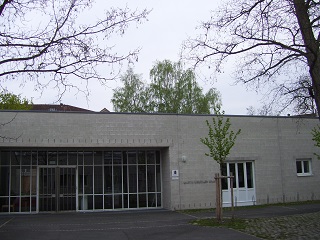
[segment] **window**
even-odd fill
[[[308,176],[312,174],[311,167],[311,159],[299,159],[296,161],[296,165],[297,175],[300,176]]]
[[[241,189],[248,188],[254,188],[253,171],[253,162],[249,161],[247,162],[227,163],[223,163],[222,166],[222,176],[230,176],[231,174],[234,176],[233,181],[233,188],[237,188]],[[230,180],[226,178],[222,178],[224,179],[221,179],[222,185],[222,190],[226,190],[230,188]]]

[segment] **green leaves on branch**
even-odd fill
[[[21,96],[20,95],[16,95],[8,92],[1,92],[0,95],[0,109],[3,110],[30,110],[32,107],[32,102],[25,98],[21,98]]]
[[[114,90],[112,101],[115,111],[120,112],[147,112],[152,113],[156,112],[163,113],[200,114],[206,114],[215,113],[214,109],[219,108],[221,104],[220,93],[214,88],[209,89],[207,93],[203,93],[201,87],[197,84],[195,73],[190,69],[185,70],[180,62],[176,63],[173,63],[167,60],[161,62],[157,62],[151,70],[150,73],[151,83],[148,85],[144,83],[140,79],[140,75],[134,74],[133,70],[129,69],[122,77],[123,87]]]
[[[114,90],[113,97],[110,101],[113,103],[114,111],[119,112],[144,112],[148,101],[148,96],[144,83],[140,80],[140,76],[138,74],[134,74],[133,69],[129,68],[125,74],[121,76],[121,80],[124,86],[122,88],[118,88]]]
[[[201,137],[200,141],[209,148],[209,153],[205,153],[205,155],[210,157],[218,163],[221,164],[225,161],[235,143],[237,137],[241,132],[241,128],[236,132],[230,129],[231,125],[230,118],[224,118],[222,113],[219,115],[212,118],[212,126],[207,119],[206,123],[209,129],[208,137],[202,138]]]
[[[312,131],[312,135],[313,137],[312,140],[316,143],[313,145],[320,148],[320,126],[315,127]],[[320,159],[320,155],[316,153],[314,153],[318,158],[319,159]]]

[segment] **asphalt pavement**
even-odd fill
[[[251,235],[234,230],[220,227],[207,227],[197,226],[189,224],[190,221],[199,218],[214,217],[214,212],[196,213],[175,212],[166,210],[154,210],[142,211],[137,211],[102,212],[88,213],[61,213],[45,214],[23,215],[0,215],[0,240],[12,239],[37,240],[75,239],[80,240],[89,239],[102,240],[133,240],[137,239],[154,240],[166,239],[183,240],[190,239],[195,240],[199,239],[203,240],[212,239],[221,240],[242,239],[253,240],[258,238]],[[235,216],[243,218],[257,218],[281,216],[316,212],[320,212],[320,204],[308,204],[306,205],[282,206],[273,206],[261,208],[239,209],[235,210]],[[227,211],[223,214],[227,217],[232,213]]]

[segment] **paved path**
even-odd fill
[[[73,239],[82,240],[86,239],[105,240],[158,240],[163,239],[186,240],[195,240],[199,239],[203,240],[210,239],[224,240],[233,239],[243,239],[254,240],[258,238],[226,228],[213,228],[194,226],[187,223],[195,217],[179,213],[165,210],[147,211],[119,212],[115,213],[111,212],[97,213],[75,213],[49,214],[6,216],[0,216],[0,240],[16,239],[31,240]]]
[[[246,233],[261,237],[265,239],[274,239],[278,240],[283,239],[288,239],[292,240],[296,239],[303,240],[301,239],[310,240],[315,240],[320,239],[320,212],[315,213],[311,213],[295,215],[278,217],[272,218],[267,218],[251,219],[248,221],[249,227],[245,229]]]
[[[287,207],[275,206],[268,207],[236,210],[235,215],[236,217],[248,219],[250,227],[244,233],[225,228],[205,227],[190,225],[189,221],[197,218],[214,217],[213,212],[187,214],[163,210],[121,212],[79,213],[43,214],[31,215],[0,215],[0,240],[11,240],[15,239],[34,240],[46,240],[73,239],[82,240],[86,239],[105,240],[158,240],[162,239],[185,240],[205,240],[209,239],[222,240],[240,239],[253,240],[261,238],[252,236],[253,234],[268,239],[320,239],[320,204],[309,204],[305,205],[296,205]],[[224,212],[225,217],[231,216],[231,212]]]

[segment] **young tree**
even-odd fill
[[[235,72],[236,82],[252,83],[259,88],[267,89],[267,84],[274,93],[280,92],[285,89],[300,89],[290,87],[299,85],[299,77],[301,73],[310,75],[311,87],[318,113],[320,112],[320,53],[319,49],[320,33],[320,19],[319,15],[320,7],[320,2],[312,0],[230,0],[217,12],[213,13],[210,20],[202,23],[200,27],[201,33],[197,38],[187,41],[185,46],[190,54],[185,57],[192,60],[197,64],[205,62],[219,71],[225,61],[238,55],[239,61]],[[284,97],[293,96],[289,94]],[[300,94],[298,90],[295,94]]]
[[[221,176],[223,172],[222,166],[226,159],[235,143],[237,136],[241,133],[241,129],[235,132],[230,129],[231,125],[230,118],[224,118],[224,112],[220,113],[220,110],[217,110],[218,115],[212,118],[212,126],[207,119],[206,123],[209,129],[208,136],[204,138],[200,138],[201,142],[208,147],[209,152],[204,154],[211,158],[219,164],[220,174]],[[222,191],[221,184],[216,185],[221,187],[215,190],[219,195],[217,203],[217,217],[220,222],[222,217],[221,211],[222,207]],[[220,181],[218,178],[216,181]]]
[[[30,110],[32,107],[32,101],[29,100],[25,98],[23,98],[19,95],[16,95],[12,93],[6,92],[1,92],[0,95],[0,109],[3,110]]]
[[[206,93],[204,94],[201,87],[197,84],[194,72],[190,69],[184,70],[181,63],[173,63],[167,60],[161,62],[157,62],[151,70],[150,73],[151,81],[150,85],[144,85],[139,76],[135,74],[130,70],[123,76],[122,80],[124,84],[123,88],[118,88],[114,90],[112,102],[114,106],[114,111],[129,112],[150,112],[173,113],[196,114],[206,114],[213,113],[215,108],[220,107],[221,103],[220,96],[217,90],[212,88]]]
[[[320,126],[315,127],[312,131],[312,134],[313,138],[311,139],[315,142],[315,146],[319,148],[320,148]],[[320,158],[320,154],[316,153],[315,154],[318,158],[319,160]]]
[[[241,129],[235,132],[230,129],[231,125],[230,117],[224,117],[224,111],[222,115],[218,109],[218,115],[212,118],[212,126],[207,119],[205,124],[209,127],[208,137],[202,138],[200,140],[203,144],[207,146],[209,150],[209,153],[205,153],[205,155],[211,158],[219,164],[220,168],[220,174],[222,173],[221,168],[222,170],[222,165],[225,161],[235,143],[237,136],[241,133]]]
[[[120,64],[124,61],[135,61],[139,50],[135,50],[120,55],[113,51],[113,44],[109,41],[112,37],[124,34],[129,25],[141,22],[148,14],[148,10],[136,11],[131,11],[127,8],[121,9],[111,8],[105,12],[105,16],[100,16],[93,24],[88,23],[95,17],[86,18],[86,12],[93,4],[94,0],[3,0],[0,4],[0,81],[19,79],[21,82],[34,81],[37,89],[42,89],[52,82],[58,89],[60,96],[69,88],[76,88],[80,91],[87,92],[80,87],[80,82],[87,82],[94,80],[104,83],[108,80],[113,79],[116,74],[114,64]],[[98,70],[102,67],[106,69],[109,65],[111,70],[107,73]]]

